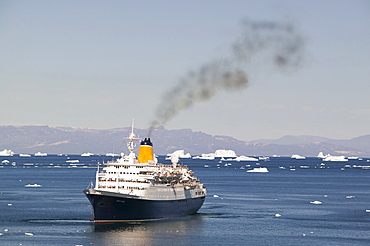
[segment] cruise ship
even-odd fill
[[[206,188],[188,167],[178,164],[178,158],[173,158],[170,165],[159,164],[153,152],[153,145],[150,138],[146,138],[140,142],[139,152],[137,156],[134,152],[134,141],[138,140],[133,132],[133,126],[132,128],[127,146],[129,151],[129,155],[123,155],[117,160],[105,163],[103,168],[98,167],[94,186],[84,190],[85,194],[91,203],[93,208],[93,216],[92,220],[98,223],[110,223],[136,221],[158,220],[195,214],[200,209],[204,202],[206,195]]]

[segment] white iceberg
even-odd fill
[[[215,152],[215,157],[218,158],[225,157],[223,158],[228,157],[236,157],[236,155],[235,151],[231,150],[221,149],[217,150]]]
[[[34,183],[36,184],[28,184],[23,187],[42,187],[42,185],[38,184]]]
[[[251,172],[266,173],[270,171],[265,167],[257,167],[251,170],[247,170],[246,172]]]
[[[242,155],[240,156],[239,156],[232,160],[237,161],[260,161],[256,158],[250,157]]]
[[[320,152],[317,157],[322,159],[322,161],[337,161],[341,162],[348,161],[345,156],[333,156],[329,154],[325,155],[324,156],[323,152]]]
[[[88,152],[86,153],[81,154],[81,156],[87,156],[87,157],[95,154]]]
[[[191,154],[190,153],[186,153],[186,155],[184,150],[177,150],[172,153],[166,155],[169,157],[177,156],[179,158],[191,158]],[[172,158],[167,158],[170,159]]]
[[[15,153],[11,150],[5,149],[2,151],[0,151],[0,156],[13,156],[14,154]]]
[[[47,153],[38,152],[33,155],[35,156],[47,156]]]
[[[290,157],[293,159],[306,159],[306,157],[298,155],[299,154],[294,154]]]

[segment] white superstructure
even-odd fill
[[[192,197],[203,196],[205,195],[205,189],[196,177],[193,176],[193,172],[185,166],[175,165],[166,165],[155,163],[137,163],[136,159],[133,159],[134,155],[129,155],[118,159],[117,161],[105,163],[103,169],[97,172],[95,190],[98,191],[107,191],[136,196],[146,199],[155,199],[159,200],[164,199],[186,199],[185,191],[190,190]]]

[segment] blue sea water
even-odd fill
[[[308,158],[304,160],[297,160],[285,157],[273,157],[269,161],[249,162],[238,162],[182,159],[181,163],[189,166],[207,187],[208,195],[203,206],[196,215],[162,221],[96,225],[89,221],[92,209],[83,191],[94,178],[98,162],[106,161],[111,158],[103,156],[50,156],[44,157],[0,157],[0,162],[6,159],[10,162],[0,164],[0,245],[370,245],[370,213],[366,212],[370,206],[370,163],[366,160],[351,160],[347,162],[329,162],[323,163],[317,158]],[[245,170],[260,166],[269,168],[269,173],[250,173]],[[41,184],[42,187],[25,187],[26,184]],[[319,205],[311,204],[310,201],[322,201]],[[66,162],[79,159],[78,163]],[[164,157],[160,157],[160,161],[165,162]]]

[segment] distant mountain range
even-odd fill
[[[153,133],[151,137],[153,142],[156,154],[163,155],[182,149],[187,153],[194,155],[199,155],[203,153],[212,153],[219,149],[230,149],[235,151],[237,155],[258,156],[270,156],[274,155],[289,156],[293,154],[297,154],[307,156],[316,156],[321,150],[324,154],[352,156],[370,157],[370,134],[348,140],[339,140],[331,139],[315,136],[287,136],[277,139],[263,139],[246,142],[227,136],[215,136],[200,132],[195,132],[189,129],[173,130],[168,130],[163,127],[158,127]],[[87,152],[98,154],[127,152],[126,143],[128,142],[126,138],[132,129],[128,128],[121,128],[102,130],[83,128],[42,126],[0,126],[0,150],[9,149],[17,153],[27,153],[32,154],[39,151],[51,154],[81,154]],[[139,137],[147,137],[148,129],[135,129],[135,134]]]

